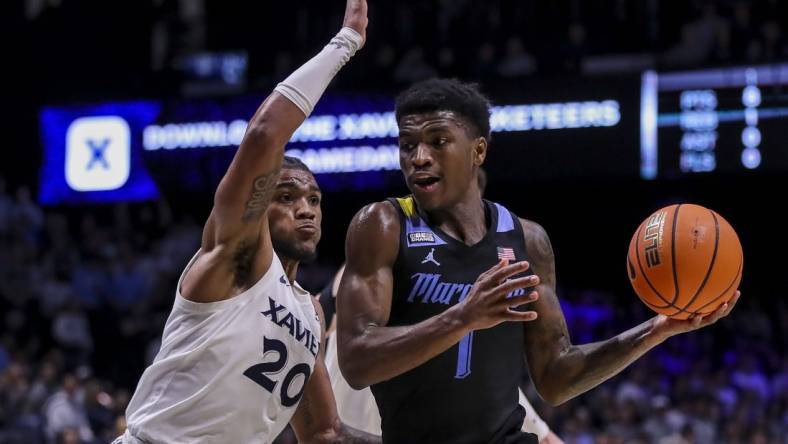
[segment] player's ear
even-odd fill
[[[486,138],[480,137],[472,142],[473,143],[472,147],[473,153],[472,152],[473,163],[478,166],[480,166],[483,164],[486,157],[488,146]]]

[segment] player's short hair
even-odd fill
[[[288,156],[284,156],[282,165],[282,169],[291,169],[300,170],[308,172],[313,175],[315,175],[304,162],[299,159],[295,157]]]
[[[480,92],[478,84],[463,82],[457,79],[449,79],[435,78],[416,83],[398,95],[395,107],[395,116],[398,124],[404,116],[439,111],[451,111],[459,115],[472,125],[476,137],[484,137],[490,141],[490,100]]]

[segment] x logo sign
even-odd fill
[[[111,169],[104,155],[105,151],[109,145],[111,139],[104,139],[100,141],[96,141],[91,139],[86,139],[86,143],[91,152],[91,158],[86,168],[87,171],[91,170],[95,164],[98,164],[106,170]]]

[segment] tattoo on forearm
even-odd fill
[[[580,394],[598,385],[618,373],[650,348],[644,341],[647,331],[647,326],[641,325],[608,340],[582,345],[573,345],[570,340],[568,329],[558,300],[555,296],[555,270],[554,255],[549,238],[542,228],[534,224],[529,224],[526,233],[526,249],[534,267],[534,272],[540,276],[542,286],[546,287],[546,293],[534,304],[540,309],[539,319],[527,327],[528,352],[529,362],[533,361],[535,365],[532,370],[540,373],[532,375],[537,380],[544,381],[543,386],[559,403]]]
[[[249,222],[258,220],[265,211],[275,188],[276,183],[279,177],[280,169],[277,169],[269,173],[259,176],[254,181],[250,196],[245,205],[245,211],[242,218],[242,222]]]
[[[593,343],[574,346],[566,361],[564,374],[569,376],[566,381],[568,397],[573,397],[597,386],[620,372],[650,349],[643,341],[648,327],[642,324],[607,340]]]

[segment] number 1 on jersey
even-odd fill
[[[473,330],[464,336],[458,344],[458,358],[455,379],[463,379],[471,373],[471,354],[472,350]]]

